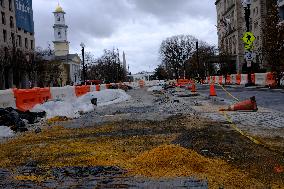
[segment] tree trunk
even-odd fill
[[[7,84],[8,88],[13,88],[14,87],[13,84],[14,84],[13,79],[13,69],[11,68],[9,69],[7,75],[8,73],[8,82],[7,80],[8,83]]]
[[[0,70],[0,90],[4,90],[5,88],[5,79],[4,70],[2,67]]]

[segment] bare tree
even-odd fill
[[[124,81],[126,78],[126,74],[121,63],[119,56],[119,50],[117,49],[118,50],[112,49],[114,50],[104,50],[104,54],[99,58],[95,60],[94,61],[93,59],[91,65],[90,63],[87,70],[88,70],[87,74],[88,79],[94,80],[95,79],[104,81],[108,83],[109,82],[115,82]]]
[[[278,10],[277,1],[272,0],[268,0],[267,3],[267,15],[265,19],[265,24],[263,28],[263,38],[264,42],[263,46],[264,54],[264,58],[268,64],[267,66],[269,67],[272,72],[276,73],[277,81],[279,87],[280,85],[280,81],[283,76],[284,66],[284,24],[280,24],[281,19]]]
[[[185,61],[191,58],[193,52],[195,47],[195,43],[197,40],[196,38],[190,35],[178,35],[176,36],[170,37],[164,40],[161,45],[160,48],[160,57],[162,62],[165,66],[168,73],[173,74],[174,74],[176,79],[179,79],[181,72],[185,65]]]

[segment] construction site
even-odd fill
[[[43,117],[31,124],[25,124],[26,132],[7,132],[7,136],[1,138],[0,151],[0,188],[203,188],[284,188],[284,119],[283,112],[258,105],[258,95],[239,99],[226,86],[212,83],[200,85],[192,82],[188,83],[159,82],[148,84],[140,83],[118,84],[120,89],[108,89],[112,86],[89,87],[91,91],[79,93],[77,88],[74,93],[75,98],[70,101],[70,88],[68,97],[51,90],[51,95],[53,99],[33,107],[30,112]],[[27,108],[27,104],[16,103],[18,107]],[[226,94],[226,98],[218,97],[222,92]],[[15,124],[11,124],[10,128],[15,130]],[[280,97],[284,93],[279,91]],[[46,115],[38,115],[40,112]]]

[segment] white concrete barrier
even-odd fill
[[[267,73],[255,73],[255,84],[261,86],[266,86],[267,77]]]
[[[280,81],[280,85],[284,86],[284,77],[282,77],[282,79]]]
[[[75,89],[75,87],[73,86],[66,86],[64,87],[52,87],[50,88],[52,99],[57,100],[71,100],[75,98],[76,98]]]
[[[100,87],[101,92],[102,90],[106,90],[107,88],[106,89],[106,84],[101,84]]]
[[[241,85],[244,85],[248,83],[248,75],[246,74],[241,74]]]
[[[96,90],[96,85],[91,85],[90,88],[90,92],[95,92]]]
[[[7,90],[1,90],[0,93],[0,108],[4,108],[11,107],[16,108],[16,106],[13,90],[11,89]]]
[[[233,85],[237,84],[237,81],[236,76],[238,75],[234,74],[231,74],[231,81]]]

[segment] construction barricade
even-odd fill
[[[52,99],[57,100],[71,100],[76,98],[75,89],[75,87],[73,86],[67,86],[63,87],[52,87],[50,88]]]
[[[100,85],[96,85],[96,91],[100,91],[101,89],[100,90]]]
[[[223,76],[219,76],[219,83],[220,85],[223,84]]]
[[[232,83],[231,77],[232,76],[228,75],[226,77],[226,83],[227,85],[231,85]]]
[[[145,81],[143,80],[139,80],[139,87],[142,88],[145,86]]]
[[[269,72],[267,73],[266,82],[266,86],[274,88],[272,87],[276,87],[277,83],[276,79],[276,75],[271,72]],[[280,83],[281,85],[281,82]]]
[[[236,74],[231,74],[231,84],[233,84],[233,85],[237,83],[236,78]]]
[[[255,84],[261,86],[266,86],[267,77],[267,73],[255,73]]]
[[[39,99],[39,103],[41,104],[51,99],[52,99],[50,88],[37,88],[38,90],[38,94],[37,92]]]
[[[11,89],[7,89],[9,90],[1,90],[0,93],[0,108],[5,108],[9,107],[16,108],[16,106],[13,90]]]
[[[216,77],[214,76],[210,76],[210,83],[215,83],[216,81]]]
[[[106,90],[107,89],[106,84],[101,84],[100,86],[100,90]]]
[[[31,89],[13,89],[14,95],[14,96],[16,99],[16,106],[18,110],[23,111],[31,110],[35,105],[40,104],[40,99],[38,93],[38,88],[35,88]]]
[[[255,74],[251,74],[251,80],[254,85],[255,83]]]
[[[191,83],[190,80],[186,79],[178,79],[178,80],[177,84],[180,85],[186,85]]]
[[[96,90],[96,85],[91,85],[90,88],[90,92],[94,92],[98,90]]]
[[[82,86],[76,86],[75,89],[75,93],[77,97],[83,96],[84,95],[88,93],[89,91],[90,93],[90,86],[89,85],[86,85]]]
[[[236,77],[236,84],[239,85],[241,84],[241,74],[237,74]]]
[[[241,85],[244,85],[248,83],[248,74],[241,74]]]

